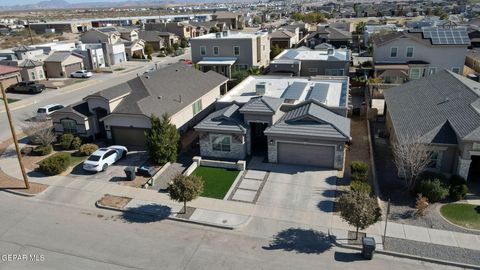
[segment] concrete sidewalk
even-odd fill
[[[328,230],[339,239],[340,244],[348,238],[348,231],[355,231],[355,229],[347,224],[337,215],[320,211],[313,213],[273,206],[269,206],[200,197],[187,205],[197,209],[192,217],[195,221],[223,225],[227,225],[238,228],[245,226],[251,218],[270,220],[274,223],[283,222],[292,222],[314,228],[320,226]],[[173,211],[177,211],[182,205],[171,200],[167,194],[151,190],[128,187],[105,181],[72,178],[67,176],[38,177],[32,176],[29,181],[49,185],[48,189],[35,197],[38,199],[85,207],[93,207],[96,201],[102,198],[104,194],[129,197],[133,199],[128,207],[133,208],[143,205],[162,205],[170,207]],[[386,236],[390,237],[453,247],[457,247],[475,250],[480,250],[480,235],[432,229],[428,228],[389,222]],[[12,155],[13,145],[0,157],[0,168],[7,174],[20,179],[21,176],[16,156]],[[383,220],[365,230],[368,235],[376,238],[377,243],[381,243],[384,229]],[[269,231],[269,228],[263,228]]]

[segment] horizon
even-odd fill
[[[7,0],[0,0],[0,6],[13,6],[30,5],[45,1],[45,0],[24,0],[20,1],[20,3],[18,2]],[[71,4],[91,3],[100,2],[114,2],[125,1],[123,0],[75,0],[63,0]],[[46,1],[50,1],[48,0],[46,0]],[[133,0],[136,1],[138,0]]]

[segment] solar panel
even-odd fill
[[[433,45],[470,45],[470,40],[468,36],[467,32],[465,28],[449,28],[427,27],[422,28],[423,33],[423,37],[430,39]]]
[[[308,100],[309,99],[314,99],[322,103],[325,103],[327,98],[329,88],[329,84],[325,83],[315,83],[315,84],[310,92]]]
[[[293,82],[283,93],[281,97],[285,99],[286,101],[287,99],[294,100],[298,100],[302,94],[307,84],[306,82]]]

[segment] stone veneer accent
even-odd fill
[[[470,166],[472,160],[463,159],[460,157],[458,157],[457,174],[465,179],[469,178],[468,177]]]
[[[209,133],[201,133],[199,135],[200,153],[202,157],[208,157],[230,159],[246,159],[246,149],[245,136],[240,134],[231,134]],[[228,152],[214,151],[211,143],[211,139],[210,139],[212,135],[228,135],[232,137],[230,151]]]

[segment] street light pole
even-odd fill
[[[16,151],[22,174],[26,189],[29,189],[30,187],[27,174],[26,173],[23,164],[20,151],[17,140],[17,138],[11,115],[9,108],[8,101],[4,88],[2,83],[0,83],[0,89],[4,103],[7,116],[9,125],[11,130],[12,136],[14,143]]]

